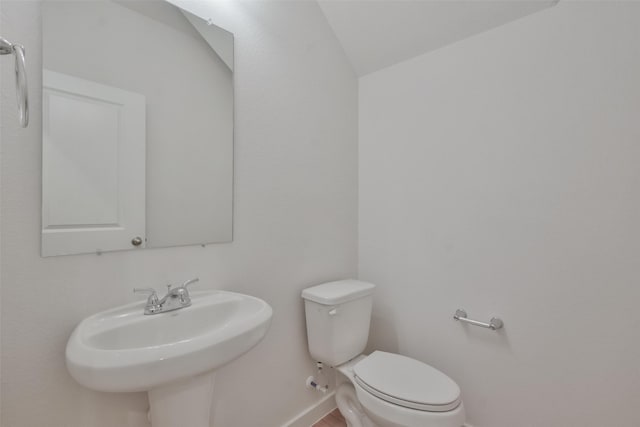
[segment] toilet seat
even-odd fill
[[[457,384],[447,376],[433,367],[411,358],[396,354],[376,351],[369,356],[357,363],[353,368],[355,382],[366,392],[389,403],[416,410],[431,412],[443,412],[452,411],[461,404],[460,390]]]
[[[412,409],[388,402],[371,394],[355,383],[355,389],[358,400],[367,416],[373,421],[375,426],[382,427],[463,427],[465,422],[465,412],[464,403],[461,401],[459,405],[453,410],[444,412],[435,412]]]

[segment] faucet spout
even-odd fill
[[[182,287],[186,288],[185,289],[190,285],[199,281],[199,278],[195,278],[185,281],[182,285]]]

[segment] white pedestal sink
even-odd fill
[[[112,392],[148,391],[150,403],[150,417],[153,427],[209,427],[215,370],[251,349],[263,338],[270,325],[272,310],[267,303],[255,297],[224,291],[192,292],[192,306],[175,311],[144,316],[144,302],[126,305],[102,312],[84,319],[75,329],[68,342],[66,352],[67,367],[73,378],[81,384],[94,390]]]

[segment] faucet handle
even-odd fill
[[[158,301],[158,298],[156,290],[152,288],[134,288],[133,291],[135,293],[148,293],[149,295],[147,303],[150,305],[157,305]]]
[[[188,286],[194,283],[199,281],[199,278],[195,278],[188,280],[184,282],[184,283],[180,286],[186,289]]]

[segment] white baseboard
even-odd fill
[[[335,401],[335,392],[330,392],[320,400],[303,411],[287,423],[282,426],[284,427],[311,427],[316,422],[337,407]]]
[[[283,425],[283,427],[311,427],[311,426],[337,407],[335,401],[335,392],[331,392],[320,400],[303,411],[291,420]],[[463,427],[475,427],[470,424],[465,423]]]

